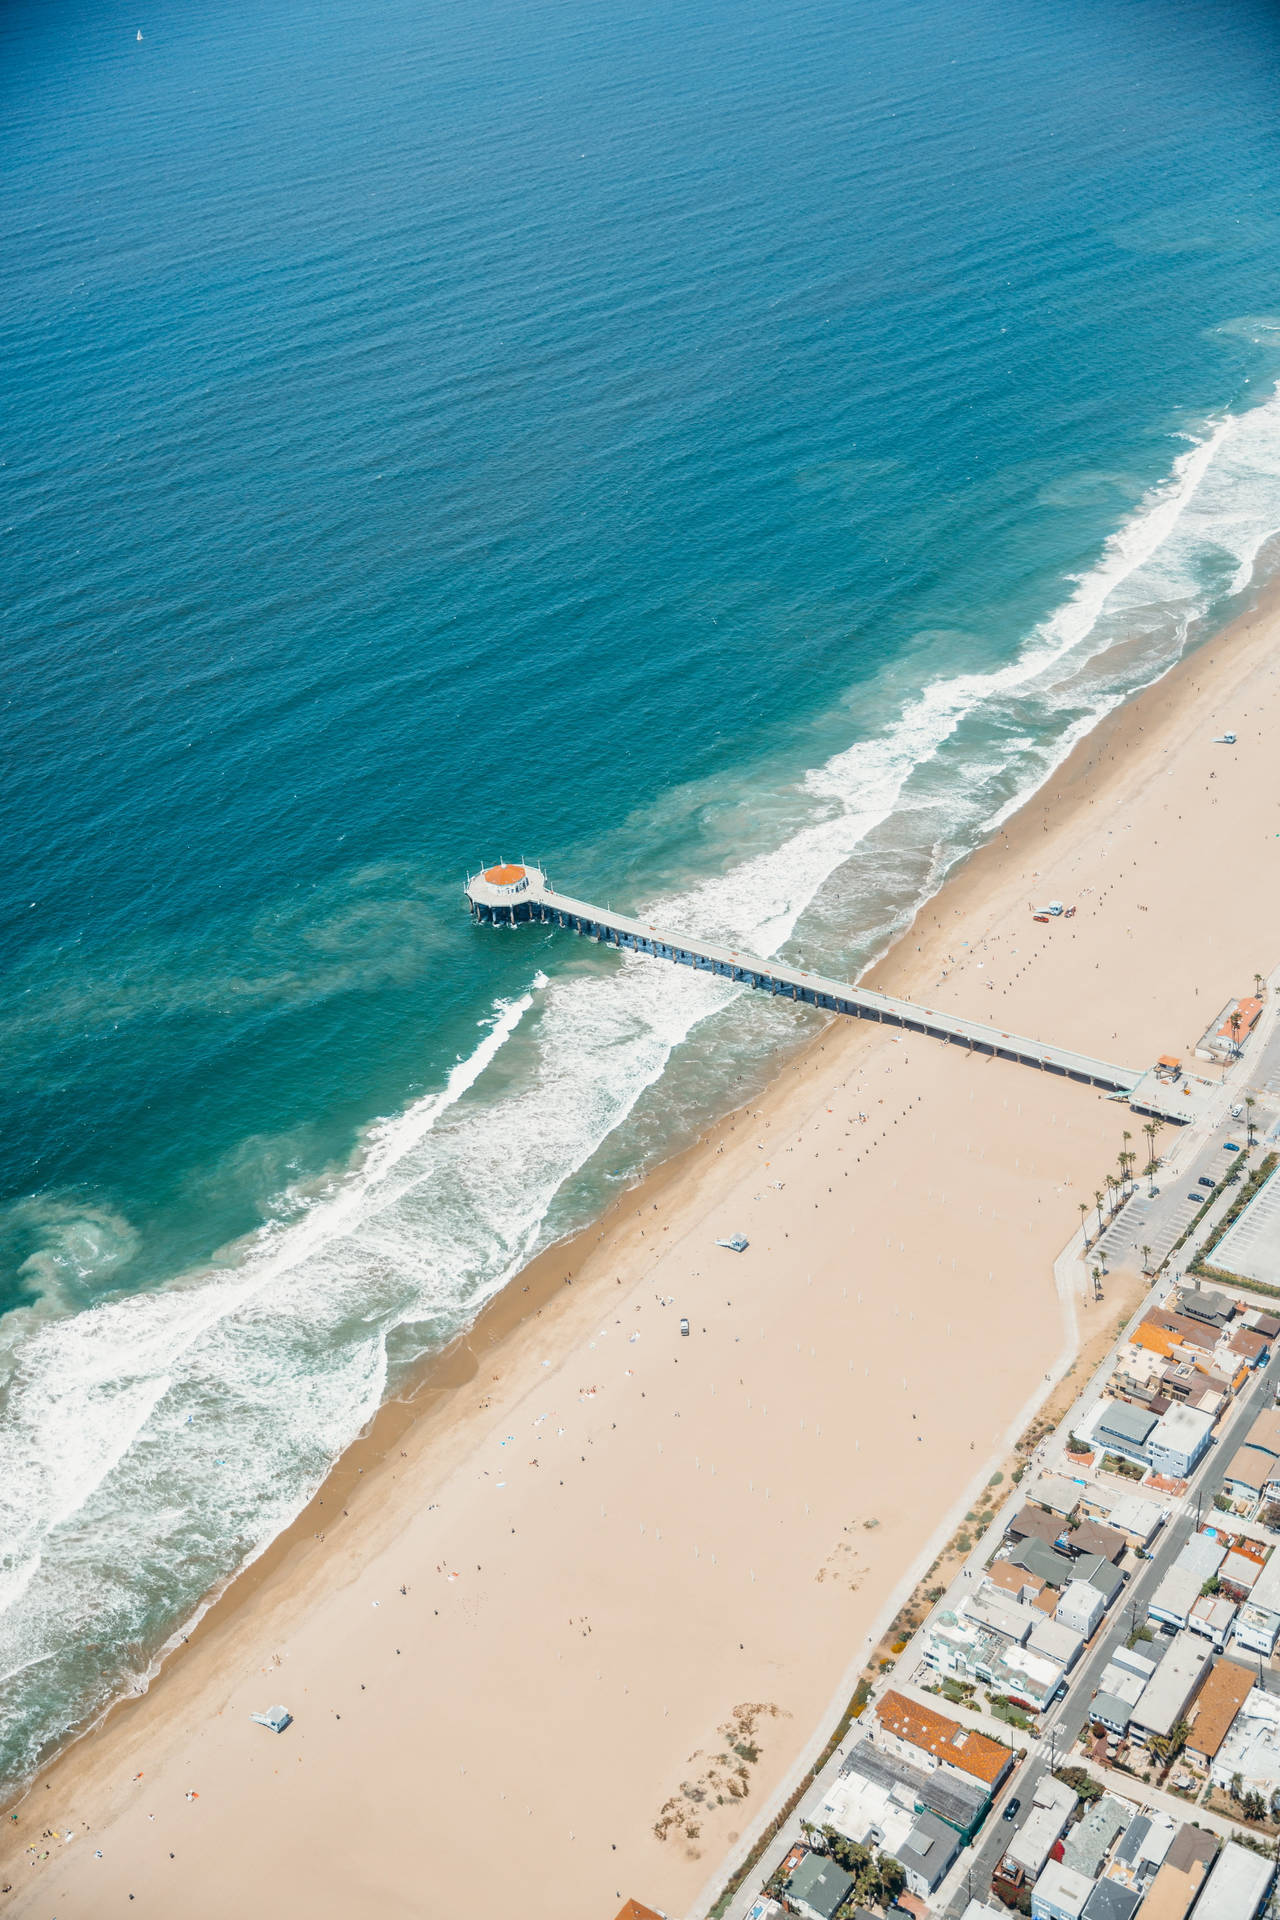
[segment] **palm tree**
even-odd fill
[[[1149,1263],[1150,1259],[1151,1249],[1149,1245],[1143,1244],[1140,1249],[1143,1259],[1143,1273],[1150,1273],[1150,1267]]]
[[[1098,1211],[1098,1227],[1099,1235],[1103,1230],[1104,1223],[1103,1210],[1103,1205],[1104,1195],[1101,1190],[1095,1190],[1094,1198]]]
[[[1240,1030],[1242,1023],[1242,1017],[1238,1007],[1231,1013],[1228,1023],[1231,1029],[1233,1050],[1237,1057],[1241,1052],[1239,1037]]]
[[[1252,1115],[1257,1102],[1252,1095],[1247,1095],[1244,1102],[1247,1115],[1247,1145],[1250,1149],[1254,1143],[1255,1125]]]
[[[1122,1131],[1122,1137],[1124,1144],[1121,1156],[1122,1166],[1126,1160],[1131,1158],[1129,1151],[1129,1143],[1132,1138],[1132,1133],[1126,1129]]]
[[[1255,988],[1255,997],[1261,999],[1263,990],[1264,976],[1259,972],[1255,972],[1253,977]]]
[[[1086,1222],[1086,1216],[1088,1212],[1088,1205],[1084,1201],[1077,1204],[1081,1215],[1082,1231],[1084,1238],[1084,1243],[1087,1248],[1089,1243]]]

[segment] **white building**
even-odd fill
[[[1210,1776],[1214,1785],[1228,1790],[1238,1774],[1244,1791],[1256,1791],[1268,1799],[1280,1789],[1280,1699],[1255,1686],[1247,1696],[1211,1763]]]
[[[1094,1880],[1058,1862],[1050,1861],[1032,1888],[1031,1920],[1080,1920],[1085,1903],[1093,1889]]]
[[[1241,1606],[1234,1629],[1234,1639],[1244,1648],[1270,1656],[1280,1635],[1280,1554],[1273,1552],[1254,1584],[1248,1602]]]
[[[1032,1810],[1014,1835],[1004,1858],[1033,1879],[1039,1876],[1055,1843],[1061,1836],[1075,1808],[1076,1796],[1073,1790],[1047,1773],[1037,1784],[1032,1801]]]
[[[1073,1579],[1062,1591],[1054,1615],[1055,1622],[1089,1639],[1102,1617],[1106,1604],[1104,1594],[1090,1582]]]
[[[1186,1480],[1206,1453],[1212,1440],[1213,1420],[1209,1414],[1181,1404],[1173,1404],[1160,1418],[1148,1439],[1148,1454],[1152,1467],[1162,1474]]]
[[[1086,1634],[1069,1621],[1063,1621],[1060,1607],[1052,1618],[1042,1614],[1033,1624],[1025,1644],[1027,1653],[1049,1660],[1062,1672],[1070,1672],[1084,1647]],[[1088,1587],[1086,1583],[1072,1583],[1084,1586],[1101,1601],[1102,1597],[1096,1588]]]
[[[1154,1500],[1139,1494],[1126,1494],[1117,1497],[1111,1507],[1107,1523],[1126,1535],[1130,1545],[1148,1549],[1166,1516],[1165,1508]]]
[[[1275,1872],[1275,1863],[1234,1841],[1228,1841],[1219,1853],[1195,1907],[1195,1920],[1255,1920],[1263,1904]]]
[[[1226,1550],[1206,1534],[1194,1534],[1186,1543],[1158,1585],[1149,1605],[1150,1616],[1181,1629],[1187,1626],[1193,1605],[1200,1598],[1203,1585],[1215,1576],[1226,1557]]]
[[[1220,1651],[1224,1650],[1236,1620],[1237,1608],[1235,1604],[1221,1597],[1201,1596],[1194,1601],[1187,1620],[1190,1631],[1202,1634]]]
[[[1203,1639],[1188,1633],[1179,1633],[1132,1711],[1130,1732],[1145,1743],[1154,1738],[1167,1738],[1183,1714],[1212,1659],[1212,1648]]]

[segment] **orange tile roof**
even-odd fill
[[[1254,1675],[1230,1661],[1217,1660],[1203,1682],[1188,1713],[1190,1731],[1187,1744],[1196,1752],[1214,1759],[1244,1700],[1253,1687]]]
[[[1243,996],[1234,1003],[1218,1030],[1218,1036],[1229,1039],[1234,1038],[1231,1023],[1232,1014],[1240,1014],[1240,1032],[1249,1033],[1256,1023],[1261,1013],[1261,1001],[1253,996]]]
[[[663,1916],[632,1898],[627,1900],[615,1920],[663,1920]]]
[[[879,1723],[889,1732],[954,1767],[989,1785],[996,1785],[1013,1758],[1011,1749],[979,1732],[973,1731],[891,1689],[883,1697],[875,1710]]]

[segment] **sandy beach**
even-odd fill
[[[1065,1326],[1051,1265],[1138,1119],[1096,1092],[929,1042],[850,1023],[831,1027],[748,1107],[623,1201],[603,1226],[542,1258],[433,1374],[413,1409],[388,1409],[279,1545],[226,1596],[145,1697],[117,1709],[5,1815],[0,1910],[42,1916],[379,1915],[522,1911],[534,1920],[610,1916],[628,1894],[680,1915],[810,1743],[821,1717],[857,1673],[890,1608],[1005,1457],[1012,1433],[1062,1356]],[[936,897],[873,975],[873,983],[1131,1065],[1190,1047],[1212,1013],[1280,958],[1280,787],[1271,742],[1280,726],[1280,602],[1274,596],[1097,729],[1048,784]],[[1077,905],[1073,920],[1037,926],[1028,905],[1053,896]],[[279,1701],[295,1719],[278,1737],[247,1717]],[[1116,1310],[1120,1281],[1100,1307],[1078,1307],[1081,1338]],[[751,1240],[741,1257],[713,1245],[733,1229]]]

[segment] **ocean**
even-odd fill
[[[3,686],[0,713],[0,1779],[12,1786],[120,1693],[139,1686],[213,1593],[280,1531],[406,1369],[455,1334],[522,1263],[761,1082],[812,1016],[548,931],[475,928],[461,898],[465,873],[500,857],[537,859],[560,888],[856,976],[954,865],[1115,705],[1245,604],[1275,559],[1280,523],[1280,17],[1260,0],[705,0],[623,7],[614,0],[261,0],[255,8],[14,0],[0,23]]]

